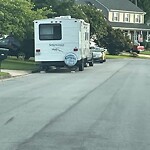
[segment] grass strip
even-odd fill
[[[118,59],[129,58],[133,57],[129,54],[117,55],[113,55],[107,54],[106,58],[109,59]]]
[[[2,67],[1,65],[2,69],[19,70],[35,70],[37,68],[37,64],[33,61],[25,61],[12,58],[9,58],[7,59],[2,62]]]
[[[148,50],[146,51],[140,52],[140,54],[149,55],[150,55],[150,51]]]

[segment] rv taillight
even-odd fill
[[[78,48],[74,48],[74,51],[78,51]]]
[[[36,49],[36,52],[40,52],[40,49]]]

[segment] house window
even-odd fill
[[[119,21],[119,13],[117,12],[113,12],[113,16],[112,20],[115,21]]]
[[[135,23],[140,23],[141,21],[141,16],[137,14],[135,14]]]
[[[125,13],[124,16],[124,22],[130,22],[130,14],[129,13]]]

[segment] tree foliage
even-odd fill
[[[58,0],[1,0],[0,3],[0,31],[2,34],[6,34],[13,33],[17,38],[21,40],[25,39],[29,39],[33,38],[33,20],[46,18],[49,17],[61,16],[65,15],[69,15],[75,18],[84,19],[85,21],[90,23],[91,33],[91,37],[95,36],[95,40],[98,45],[102,45],[108,48],[108,49],[111,53],[116,53],[116,51],[119,52],[120,47],[121,49],[125,48],[126,42],[125,37],[123,36],[121,31],[117,30],[113,30],[107,23],[101,11],[92,6],[86,5],[77,5],[74,0],[62,0],[64,1]],[[112,52],[109,50],[113,50],[113,52]]]
[[[145,22],[150,19],[150,0],[129,0],[133,3],[136,4],[137,1],[137,6],[142,9],[142,10],[146,12],[145,18]]]
[[[129,49],[130,45],[130,41],[131,42],[128,37],[124,36],[122,31],[119,29],[115,29],[117,30],[112,29],[112,27],[108,26],[107,30],[108,34],[105,36],[104,37],[101,41],[103,44],[104,45],[107,47],[109,54],[112,54],[117,55],[124,50],[125,50]]]
[[[102,43],[100,42],[102,38],[106,35],[107,35],[107,27],[108,25],[104,18],[104,17],[100,10],[95,8],[96,7],[85,5],[81,5],[80,8],[86,16],[86,20],[90,23],[91,27],[91,36],[95,35],[94,36],[96,37],[95,41],[100,45]]]
[[[55,16],[60,16],[69,15],[75,18],[77,18],[84,19],[85,21],[90,23],[91,29],[91,35],[95,35],[98,38],[97,43],[101,44],[100,43],[100,40],[103,36],[107,34],[107,24],[105,20],[103,15],[100,10],[99,10],[94,7],[86,5],[76,5],[74,0],[64,0],[62,1],[56,0],[55,3],[53,1],[44,0],[45,2],[44,6],[48,8],[50,5],[51,7],[55,13]],[[42,4],[42,1],[38,0],[33,0],[35,3],[36,8],[39,8],[43,5],[39,5]]]
[[[77,6],[74,0],[62,0],[64,1],[56,0],[32,0],[32,1],[35,5],[34,10],[43,8],[44,7],[48,9],[50,8],[52,9],[54,13],[52,14],[48,14],[47,17],[63,16],[68,15],[69,15],[75,18],[80,18],[84,19],[86,18],[84,13],[83,15],[83,11],[79,8],[78,9],[78,4]]]
[[[39,9],[35,11],[33,9],[34,5],[29,1],[23,0],[1,0],[0,3],[0,32],[3,34],[9,34],[11,33],[21,40],[24,38],[28,38],[32,36],[33,32],[33,20],[36,19],[44,18],[47,13],[52,12],[51,10],[47,11],[45,11],[45,8]]]

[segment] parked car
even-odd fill
[[[140,43],[136,41],[134,41],[134,43],[130,51],[131,52],[136,52],[138,54],[143,51],[145,50],[144,44],[142,42]]]
[[[90,47],[90,49],[91,49],[93,54],[93,58],[95,62],[99,62],[102,63],[106,61],[106,55],[107,49],[106,49],[102,47]]]
[[[29,59],[30,57],[34,57],[34,40],[32,39],[25,39],[21,42],[17,39],[12,36],[6,36],[8,37],[4,37],[0,39],[0,48],[5,48],[9,49],[8,54],[8,56],[16,56],[18,58],[25,59]]]
[[[4,48],[9,49],[8,54],[10,56],[17,56],[18,58],[19,54],[20,48],[21,47],[20,42],[13,37],[11,36],[6,36],[8,37],[4,37],[0,39],[0,48]]]
[[[4,48],[0,48],[0,70],[1,68],[1,62],[5,59],[7,58],[8,53],[9,49]]]
[[[144,51],[145,47],[144,49],[144,46],[140,45],[134,45],[131,51],[134,52],[136,52],[138,54],[143,51]]]

